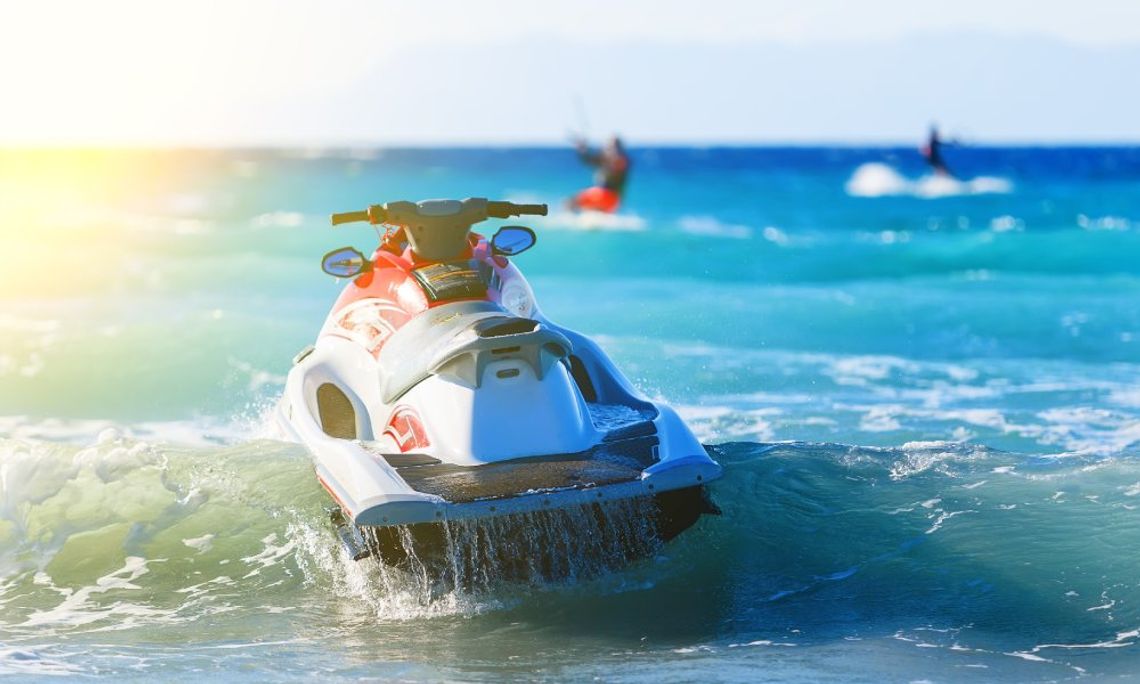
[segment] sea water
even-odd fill
[[[929,175],[914,150],[841,148],[635,149],[628,199],[617,216],[573,216],[559,205],[589,177],[568,149],[88,151],[0,152],[0,673],[30,678],[97,675],[153,680],[358,678],[483,680],[724,681],[1027,681],[1140,676],[1140,154],[1136,148],[957,148],[946,152],[957,179]],[[367,225],[329,229],[326,215],[388,200],[467,196],[551,203],[552,216],[531,220],[539,245],[515,260],[530,278],[545,316],[596,338],[645,396],[674,404],[726,470],[711,492],[722,511],[631,566],[563,581],[425,591],[422,583],[346,559],[327,520],[326,499],[303,448],[273,440],[265,419],[296,352],[312,340],[340,286],[319,270],[320,255],[343,244],[369,250],[376,240]]]

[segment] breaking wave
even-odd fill
[[[313,477],[308,457],[298,446],[265,440],[219,447],[191,447],[145,442],[106,432],[89,445],[79,446],[9,439],[0,442],[0,534],[4,541],[0,558],[3,629],[101,625],[123,629],[123,615],[144,622],[156,616],[183,619],[217,587],[231,599],[260,603],[288,593],[261,591],[284,584],[329,583],[337,578],[316,569],[339,557],[339,547],[325,514],[326,499]],[[677,550],[719,538],[727,555],[753,552],[737,545],[783,548],[785,553],[847,557],[853,544],[834,543],[793,532],[802,526],[830,528],[833,520],[857,521],[867,549],[881,547],[886,531],[899,527],[924,534],[937,532],[959,516],[974,516],[952,524],[964,543],[980,546],[978,562],[1002,568],[1029,551],[993,532],[1007,526],[1024,540],[1045,534],[1057,553],[1089,544],[1082,525],[1102,524],[1124,536],[1140,534],[1140,524],[1132,512],[1140,502],[1140,460],[1128,455],[1029,456],[996,451],[981,445],[938,441],[884,448],[802,443],[733,443],[710,447],[728,470],[713,490],[725,518],[708,520],[668,549]],[[799,583],[844,571],[846,567],[814,567],[806,574],[790,566],[781,571]],[[1085,555],[1089,564],[1125,562],[1124,556]],[[480,537],[480,530],[456,528],[455,535]],[[931,564],[960,562],[934,554]],[[103,604],[104,595],[115,595],[113,611]]]
[[[939,647],[1058,663],[1135,643],[1130,631],[1140,627],[1140,589],[1134,583],[1134,550],[1140,543],[1140,460],[1128,454],[1022,455],[959,442],[927,441],[889,448],[803,443],[729,443],[709,447],[726,470],[711,492],[724,515],[704,518],[690,531],[633,563],[564,568],[554,584],[507,582],[469,564],[480,557],[481,529],[456,529],[458,570],[441,585],[414,564],[398,571],[371,560],[353,562],[336,539],[307,455],[295,445],[269,441],[190,446],[138,440],[107,429],[81,446],[12,438],[0,441],[0,641],[13,647],[0,653],[0,673],[77,674],[96,666],[86,655],[75,660],[42,645],[70,639],[140,639],[157,627],[181,634],[207,619],[214,633],[295,632],[300,622],[403,624],[418,634],[439,619],[552,613],[561,620],[608,621],[611,629],[644,630],[644,614],[672,624],[663,607],[684,606],[683,640],[717,647],[724,624],[733,624],[730,641],[802,645],[869,634],[921,636]],[[551,520],[568,539],[588,526]],[[618,530],[623,535],[639,535],[637,521]]]

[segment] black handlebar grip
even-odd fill
[[[515,205],[514,208],[518,215],[531,215],[546,216],[548,213],[548,206],[545,204],[527,204],[525,205]]]
[[[504,201],[488,201],[486,205],[486,213],[489,218],[498,218],[503,219],[508,218],[513,215],[511,211],[512,207],[512,203]]]
[[[369,211],[359,211],[339,213],[335,213],[331,215],[331,225],[336,226],[347,223],[358,222],[369,222]]]
[[[487,216],[490,218],[498,218],[502,219],[509,218],[513,216],[530,215],[537,215],[546,216],[548,211],[546,204],[538,204],[520,205],[505,201],[487,201]]]

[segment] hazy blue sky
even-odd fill
[[[1085,0],[1081,2],[877,0],[634,2],[504,0],[493,2],[370,2],[343,0],[188,2],[39,0],[0,7],[0,141],[19,143],[309,144],[559,142],[569,128],[587,125],[595,136],[618,129],[637,142],[913,141],[934,118],[950,131],[978,141],[1139,140],[1140,3],[1135,0]]]

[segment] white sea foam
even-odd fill
[[[214,221],[194,215],[144,214],[125,212],[114,212],[100,218],[91,218],[84,223],[101,227],[110,225],[144,233],[157,233],[165,235],[192,236],[200,236],[212,233],[215,227]]]
[[[594,211],[582,211],[578,212],[563,211],[553,213],[541,222],[544,228],[590,231],[625,231],[632,232],[646,230],[648,224],[644,218],[634,213],[621,212],[615,213],[609,213]]]
[[[55,676],[60,677],[76,677],[86,674],[83,667],[60,658],[47,655],[40,649],[35,647],[30,648],[10,647],[0,645],[0,675],[7,676],[15,675],[33,677]]]
[[[866,432],[886,432],[898,430],[902,427],[896,416],[902,407],[885,405],[870,407],[861,419],[858,428]]]
[[[32,333],[49,334],[58,332],[61,326],[60,321],[51,319],[37,319],[23,318],[3,313],[0,313],[0,330],[8,332],[23,333]]]
[[[910,196],[927,199],[955,196],[985,194],[1006,194],[1013,191],[1013,184],[1006,178],[983,176],[964,181],[941,175],[928,175],[915,179],[907,178],[887,164],[874,162],[863,164],[857,168],[845,185],[848,195],[861,197]]]
[[[781,246],[787,246],[790,242],[789,236],[779,228],[774,226],[766,226],[762,232],[762,236],[768,241]]]
[[[207,195],[195,192],[182,192],[170,195],[166,199],[166,207],[169,212],[178,215],[202,215],[208,212],[211,208],[211,200]]]
[[[983,449],[950,442],[909,442],[900,449],[902,457],[891,463],[889,470],[891,480],[903,480],[933,470],[937,472],[949,473],[951,464],[973,461],[985,457],[987,452]],[[929,509],[941,501],[940,497],[921,502],[922,507]]]
[[[186,539],[181,540],[183,544],[190,548],[194,549],[200,553],[206,552],[212,547],[214,539],[216,535],[213,533],[208,533],[199,537]]]
[[[286,378],[284,375],[271,373],[257,368],[247,362],[242,361],[234,358],[229,358],[229,364],[235,369],[249,376],[248,389],[252,392],[256,392],[265,387],[283,388],[285,384]]]
[[[749,239],[753,233],[752,228],[746,225],[726,223],[721,221],[715,217],[706,215],[686,215],[677,220],[678,227],[684,232],[700,236],[730,238],[735,239]],[[767,238],[767,228],[764,234]]]
[[[728,644],[728,648],[752,647],[761,646],[775,646],[794,647],[798,645],[791,642],[779,642],[768,640],[756,640],[744,643],[732,643]]]
[[[916,363],[899,357],[876,355],[835,357],[824,372],[832,376],[838,384],[859,385],[865,385],[869,381],[885,379],[894,373],[912,374],[918,371],[919,367]]]
[[[933,440],[931,441],[910,441],[903,444],[899,449],[903,451],[915,451],[944,450],[953,449],[959,447],[959,443],[942,440]]]
[[[1124,217],[1114,216],[1090,217],[1084,214],[1079,214],[1077,218],[1077,223],[1080,228],[1089,231],[1128,231],[1132,226],[1132,221]]]
[[[250,220],[250,224],[257,228],[290,228],[299,227],[305,224],[306,220],[306,216],[300,212],[279,210],[257,215]]]
[[[1052,408],[1038,413],[1037,417],[1045,422],[1040,426],[1028,426],[1023,429],[1025,433],[1036,436],[1042,443],[1059,445],[1074,453],[1107,455],[1119,452],[1140,442],[1140,418],[1129,414],[1083,406]]]
[[[1133,388],[1129,387],[1116,389],[1110,392],[1107,398],[1108,402],[1120,406],[1132,408],[1140,408],[1140,388]]]
[[[994,232],[1005,232],[1020,231],[1024,230],[1025,224],[1023,220],[1010,215],[1002,215],[991,220],[990,225],[990,229]]]
[[[884,355],[848,355],[774,351],[718,346],[700,342],[670,343],[665,347],[667,356],[674,362],[726,374],[769,368],[772,378],[760,382],[778,382],[784,391],[738,392],[702,396],[709,406],[716,406],[716,417],[693,412],[685,418],[699,422],[702,439],[720,440],[741,436],[746,413],[756,407],[791,408],[776,421],[766,417],[774,440],[796,438],[795,428],[806,425],[801,416],[808,410],[834,427],[834,439],[851,439],[840,435],[858,430],[879,434],[905,430],[911,436],[951,437],[957,442],[1006,436],[1070,454],[1109,456],[1140,444],[1140,400],[1135,388],[1140,382],[1140,365],[1119,363],[1108,369],[1090,368],[1078,373],[1066,365],[1025,361],[980,360],[949,362]],[[1095,410],[1065,405],[1067,399],[1053,398],[1054,407],[1036,412],[1030,409],[1043,394],[1071,397],[1078,393],[1104,408]],[[804,382],[816,383],[821,374],[842,387],[824,395],[804,391]]]
[[[690,426],[699,440],[706,441],[744,438],[761,441],[773,441],[776,437],[775,427],[769,419],[784,414],[783,409],[776,407],[768,407],[740,410],[725,406],[709,406],[673,405],[678,413]]]
[[[56,418],[38,419],[27,416],[0,416],[0,438],[75,444],[100,443],[102,436],[113,434],[116,438],[139,439],[157,443],[200,446],[234,443],[260,435],[261,416],[254,420],[243,418],[230,421],[206,417],[195,419],[172,421],[150,421],[134,423],[128,427],[103,419],[68,419]]]
[[[264,546],[259,553],[240,559],[248,565],[255,566],[241,579],[247,579],[259,575],[262,570],[273,566],[292,553],[295,547],[295,541],[284,541],[278,544],[278,534],[272,533],[261,540]]]
[[[946,408],[937,403],[929,406],[918,406],[893,403],[869,404],[851,404],[835,403],[835,410],[858,412],[860,416],[859,429],[869,432],[887,432],[911,428],[917,420],[920,425],[927,422],[951,423],[958,422],[988,429],[999,433],[1033,440],[1042,445],[1062,447],[1067,455],[1077,454],[1106,456],[1118,453],[1140,443],[1140,418],[1127,414],[1086,407],[1059,407],[1039,412],[1035,416],[1039,422],[1028,421],[1023,418],[1012,420],[1001,409],[986,407],[962,408]]]
[[[110,591],[137,590],[142,589],[135,581],[149,572],[147,559],[135,556],[127,556],[122,567],[97,579],[95,583],[75,590],[54,587],[63,597],[62,601],[51,609],[33,611],[21,627],[40,628],[47,626],[80,626],[111,619],[113,628],[126,628],[133,625],[135,619],[167,615],[166,611],[120,600],[107,607],[96,608],[92,601],[92,596]]]

